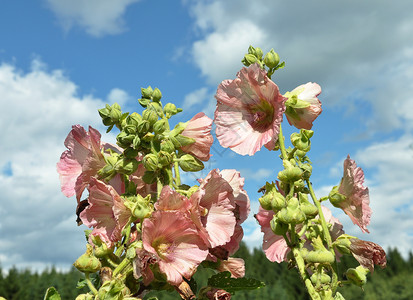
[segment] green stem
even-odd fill
[[[181,183],[180,174],[178,161],[175,161],[174,164],[174,168],[176,183],[178,186],[182,184]]]
[[[163,187],[163,183],[162,185],[160,178],[158,176],[157,181],[157,198],[159,198]]]
[[[130,266],[131,262],[130,260],[125,257],[118,266],[113,272],[113,273],[112,277],[114,277],[118,274],[122,272],[125,268]]]
[[[90,275],[89,273],[85,273],[85,279],[87,284],[89,288],[95,296],[96,295],[98,294],[98,291],[93,284],[90,279],[89,275]]]
[[[318,200],[314,192],[311,182],[308,180],[306,180],[312,199],[318,210],[319,216],[319,220],[321,221],[321,225],[323,230],[323,234],[328,246],[329,250],[332,251],[332,241],[330,233],[328,228],[327,223],[323,214],[320,202]]]
[[[307,272],[306,272],[304,259],[303,258],[298,248],[294,247],[292,250],[298,269],[300,275],[304,282],[308,292],[312,300],[321,300],[321,298],[314,288]]]
[[[278,141],[279,143],[282,156],[282,160],[287,159],[287,154],[284,141],[284,137],[282,131],[282,127],[280,123],[278,138]]]

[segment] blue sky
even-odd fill
[[[332,185],[338,184],[342,174],[342,163],[348,153],[364,169],[373,211],[369,235],[361,233],[342,212],[335,210],[334,214],[343,222],[347,233],[379,243],[385,248],[397,246],[406,255],[413,245],[413,188],[411,177],[413,166],[413,36],[412,4],[409,0],[393,2],[368,0],[330,1],[254,1],[240,0],[180,1],[39,0],[2,2],[0,12],[0,102],[2,109],[0,155],[0,263],[6,269],[13,265],[41,269],[52,264],[65,269],[84,251],[83,227],[76,227],[74,220],[75,199],[67,199],[61,193],[55,165],[64,149],[63,142],[72,124],[90,125],[103,131],[97,111],[107,103],[119,102],[125,111],[141,111],[137,101],[141,87],[151,86],[160,88],[166,101],[174,102],[185,110],[175,121],[187,121],[200,110],[212,117],[215,105],[214,95],[217,86],[223,79],[232,79],[241,67],[240,60],[250,44],[261,47],[266,51],[274,48],[286,62],[286,68],[272,76],[283,93],[309,81],[316,82],[322,86],[323,112],[315,122],[310,157],[313,162],[313,181],[318,196],[327,195]],[[201,176],[213,168],[237,168],[246,179],[246,188],[252,202],[251,218],[245,223],[245,241],[252,247],[260,245],[261,235],[252,216],[257,210],[258,188],[268,180],[274,180],[280,165],[277,155],[264,149],[252,157],[241,157],[222,147],[215,141],[212,151],[213,156]],[[288,136],[292,132],[286,122],[283,129]],[[114,136],[104,136],[105,140],[112,141]]]

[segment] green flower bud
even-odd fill
[[[174,129],[171,131],[170,131],[169,135],[171,138],[171,136],[175,137],[183,132],[187,126],[187,123],[189,122],[179,122],[179,123],[175,125]]]
[[[332,205],[336,207],[341,207],[339,206],[341,202],[346,201],[347,197],[338,192],[338,186],[334,186],[331,192],[330,192],[328,197]]]
[[[164,166],[170,165],[173,161],[173,158],[171,154],[165,151],[160,151],[158,154],[158,160],[161,165]]]
[[[110,114],[110,108],[108,104],[107,107],[103,108],[98,110],[98,112],[102,119],[103,118],[108,118]]]
[[[270,194],[266,194],[258,199],[260,204],[263,209],[268,210],[272,210],[272,196]]]
[[[101,267],[101,264],[98,258],[96,258],[93,254],[93,250],[91,245],[87,243],[87,248],[86,252],[77,259],[73,265],[81,272],[86,273],[94,273],[98,271]]]
[[[147,104],[148,106],[151,102],[151,99],[143,98],[139,98],[141,99],[138,99],[139,104],[143,107],[147,107]]]
[[[310,177],[312,173],[312,165],[308,163],[306,163],[301,165],[301,169],[303,170],[303,174],[302,176],[304,180],[308,180]]]
[[[143,120],[138,124],[137,128],[137,132],[138,132],[140,136],[142,136],[149,132],[150,128],[150,124],[147,120]]]
[[[139,145],[140,145],[141,141],[138,135],[136,135],[132,142],[132,146],[134,149],[138,149]]]
[[[132,125],[136,127],[143,119],[142,120],[142,116],[135,112],[131,113],[126,119],[126,123],[129,125]]]
[[[264,62],[266,66],[270,68],[274,68],[279,64],[280,60],[279,55],[272,49],[267,53],[264,58]]]
[[[179,165],[183,171],[188,172],[196,172],[202,170],[204,167],[203,163],[200,160],[189,154],[186,154],[179,158]]]
[[[122,131],[117,135],[116,140],[117,138],[117,143],[120,147],[125,148],[129,147],[129,146],[133,141],[135,137],[135,135],[133,134],[129,134],[124,131]]]
[[[169,119],[172,116],[178,113],[178,108],[174,105],[176,104],[168,103],[164,106],[163,112],[164,111],[165,116]]]
[[[161,151],[165,151],[166,152],[171,153],[175,152],[175,147],[172,141],[168,139],[169,140],[163,140],[160,145],[160,147]]]
[[[176,136],[175,137],[175,138],[181,146],[181,147],[183,146],[187,146],[195,143],[195,139],[181,135],[180,134]]]
[[[323,274],[313,273],[310,278],[312,283],[315,285],[318,283],[321,284],[329,284],[331,282],[331,278],[328,274],[322,273]],[[330,298],[325,298],[328,299],[332,299]]]
[[[78,295],[75,299],[76,300],[94,300],[95,298],[95,296],[90,294],[82,294]],[[0,299],[1,300],[1,297]]]
[[[278,174],[278,178],[283,182],[291,183],[301,179],[303,172],[300,168],[296,166],[291,164],[288,160],[284,160],[283,163],[285,169],[284,170],[279,172]]]
[[[155,110],[151,109],[146,109],[142,112],[142,116],[144,120],[148,121],[151,126],[155,124],[156,121],[158,121],[158,116]]]
[[[358,266],[357,268],[351,268],[347,270],[346,275],[347,279],[352,283],[360,287],[364,286],[366,284],[367,280],[367,276],[366,276],[369,272],[370,271],[362,266]]]
[[[162,97],[162,95],[161,91],[157,88],[156,87],[152,94],[152,100],[156,102],[159,102]]]
[[[351,250],[350,249],[351,243],[350,239],[356,239],[356,237],[351,236],[347,234],[342,234],[333,242],[333,246],[341,253],[345,255],[349,255],[351,254]]]
[[[101,287],[100,287],[98,292],[97,299],[103,299],[120,300],[124,299],[123,291],[124,291],[126,287],[120,279],[115,278],[114,280],[104,282]]]
[[[318,214],[318,210],[316,206],[312,204],[308,201],[308,197],[307,194],[299,193],[300,207],[307,217],[314,217]]]
[[[139,151],[130,147],[126,149],[125,149],[123,153],[126,158],[130,158],[132,159],[137,157],[139,153]]]
[[[151,196],[149,195],[145,197],[145,198],[140,195],[136,195],[138,196],[133,196],[125,197],[124,200],[124,204],[131,212],[133,217],[139,220],[143,220],[143,219],[148,217],[152,214],[153,210],[153,206],[150,201]]]
[[[309,252],[305,258],[305,259],[307,262],[316,263],[325,263],[329,264],[334,263],[335,259],[334,255],[330,252],[327,250],[318,250],[314,251],[309,251]]]
[[[149,142],[150,142],[154,139],[155,135],[150,132],[146,133],[142,138],[142,141]]]
[[[273,218],[270,222],[270,227],[274,234],[282,236],[283,235],[287,232],[289,226],[285,223],[280,221],[276,216],[273,216]]]
[[[135,158],[121,158],[115,166],[115,168],[118,172],[123,174],[130,175],[136,171],[138,167],[139,163]]]
[[[113,109],[111,110],[109,116],[114,123],[118,123],[119,122],[122,115],[121,111],[115,108],[111,108]]]
[[[311,148],[310,140],[303,138],[303,136],[299,133],[293,133],[291,136],[291,141],[294,147],[295,147],[299,150],[306,152],[308,152]]]
[[[153,88],[152,90],[151,86],[146,87],[148,88],[141,88],[142,98],[150,99],[151,98],[153,93]]]
[[[145,156],[143,159],[143,164],[146,170],[151,171],[156,171],[158,168],[158,159],[157,155],[151,153],[146,155]]]
[[[248,66],[252,64],[253,64],[258,61],[257,57],[253,54],[247,54],[243,57],[245,58],[241,61],[247,66]]]
[[[153,131],[157,134],[159,134],[163,132],[167,129],[167,121],[164,119],[159,119],[158,122],[157,120],[153,126]]]
[[[263,53],[262,49],[258,47],[256,47],[255,50],[255,55],[258,59],[262,59]]]
[[[96,235],[89,235],[89,236],[94,244],[93,251],[94,256],[98,258],[102,258],[110,254],[111,253],[113,253],[114,247],[115,246],[109,247],[108,247],[106,243],[105,243],[101,240],[100,236]]]
[[[295,197],[293,197],[287,201],[287,207],[282,208],[277,214],[277,216],[281,222],[283,222],[287,224],[299,224],[304,222],[306,218],[305,214],[302,212],[300,208],[298,199]]]

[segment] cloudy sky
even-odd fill
[[[0,3],[0,103],[2,111],[0,121],[0,262],[4,270],[13,265],[24,268],[41,269],[52,264],[65,270],[84,250],[83,227],[76,227],[74,212],[77,200],[65,198],[61,193],[55,165],[64,149],[63,142],[72,124],[90,125],[103,131],[97,109],[117,101],[125,111],[141,111],[136,101],[141,87],[151,86],[160,88],[166,101],[174,102],[185,109],[176,121],[186,121],[200,110],[212,117],[215,105],[213,96],[219,83],[224,79],[232,79],[241,67],[240,60],[250,44],[261,47],[266,51],[275,48],[287,66],[272,77],[283,93],[309,81],[320,83],[323,91],[320,97],[324,111],[316,121],[310,156],[314,164],[312,180],[318,196],[325,196],[341,178],[343,161],[348,154],[364,169],[373,211],[369,234],[363,234],[338,209],[333,212],[343,222],[346,232],[380,244],[385,248],[397,246],[405,255],[413,248],[413,186],[411,176],[413,169],[413,25],[411,0],[387,1],[365,0],[328,1],[220,0],[203,1],[95,0],[39,0],[25,2],[23,10],[20,1],[8,1]],[[252,202],[253,213],[257,212],[258,187],[276,178],[280,165],[277,155],[264,149],[252,157],[241,157],[215,143],[206,172],[213,168],[238,168],[246,179],[246,187]],[[261,236],[254,220],[250,218],[244,226],[246,242],[252,247],[260,245]],[[284,124],[286,134],[293,132]],[[114,136],[103,136],[109,142]],[[186,180],[193,180],[193,175],[187,175]]]

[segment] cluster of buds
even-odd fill
[[[142,113],[124,113],[117,103],[99,110],[103,124],[108,127],[107,132],[117,127],[116,145],[101,142],[99,132],[91,127],[87,131],[79,125],[74,125],[65,142],[66,149],[57,165],[63,193],[68,197],[76,195],[78,203],[77,209],[78,225],[83,224],[92,229],[86,231],[88,243],[86,252],[74,264],[77,269],[85,274],[86,282],[90,289],[89,293],[80,295],[77,299],[138,299],[152,289],[175,289],[185,299],[191,299],[195,296],[188,284],[200,263],[219,272],[229,272],[231,279],[242,279],[245,269],[243,260],[229,257],[236,252],[243,236],[242,223],[246,220],[250,207],[248,195],[243,188],[244,180],[236,170],[213,170],[196,185],[190,186],[181,182],[180,172],[195,172],[204,169],[203,162],[208,161],[213,140],[211,133],[212,120],[202,113],[196,114],[189,122],[181,123],[170,129],[169,118],[183,111],[172,103],[162,104],[160,90],[149,87],[141,90],[142,97],[138,101],[143,108]],[[199,293],[202,299],[213,299],[218,294],[230,297],[231,293],[209,284]],[[88,275],[98,273],[101,282],[95,286]],[[84,189],[88,189],[88,196],[81,201]],[[263,284],[256,281],[256,289]],[[229,289],[232,284],[222,283]]]

